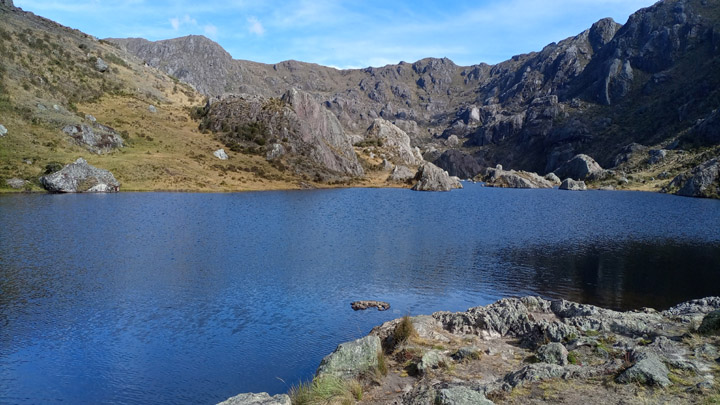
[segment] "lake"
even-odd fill
[[[124,193],[108,195],[0,195],[0,403],[215,403],[242,392],[285,392],[300,380],[311,378],[320,360],[342,342],[365,336],[374,325],[405,315],[427,314],[440,310],[460,311],[508,296],[539,295],[548,298],[563,298],[621,310],[650,306],[662,309],[688,299],[720,294],[720,201],[638,192],[493,189],[465,182],[465,189],[444,193],[423,193],[400,189],[350,189],[220,194],[162,193]],[[350,301],[374,298],[392,303],[390,311],[352,311]]]

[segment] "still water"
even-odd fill
[[[214,403],[241,392],[286,392],[291,385],[311,377],[320,360],[341,342],[364,336],[376,324],[407,314],[424,314],[440,310],[460,311],[504,297],[532,294],[550,298],[563,298],[619,309],[649,306],[664,308],[687,299],[720,294],[720,201],[684,198],[655,193],[495,189],[467,183],[465,189],[444,193],[424,193],[392,189],[355,189],[224,194],[124,193],[113,195],[0,195],[0,403]],[[389,311],[352,312],[348,303],[357,299],[379,299],[392,303]]]

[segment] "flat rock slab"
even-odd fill
[[[367,300],[365,301],[356,301],[351,303],[352,309],[356,311],[359,310],[365,310],[372,307],[376,307],[380,311],[384,311],[390,309],[390,304],[382,301],[377,301]]]
[[[291,400],[289,396],[285,394],[279,394],[271,397],[268,393],[244,393],[228,399],[218,404],[219,405],[291,405]]]

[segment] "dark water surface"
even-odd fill
[[[0,195],[0,403],[214,403],[243,391],[285,392],[294,382],[311,377],[321,358],[341,342],[364,336],[375,324],[407,314],[424,314],[439,310],[459,311],[504,297],[530,294],[581,301],[621,310],[646,306],[664,308],[687,299],[720,294],[720,202],[640,192],[563,192],[555,190],[505,190],[466,184],[466,189],[447,193],[424,193],[390,189],[359,189],[223,194],[123,193],[115,195]],[[355,299],[381,299],[393,304],[389,312],[353,312],[348,304]]]

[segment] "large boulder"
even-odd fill
[[[214,150],[213,155],[216,157],[221,160],[228,160],[229,157],[228,156],[224,149],[219,149],[215,151]]]
[[[279,394],[271,397],[268,393],[243,393],[216,404],[219,405],[291,405],[291,398],[286,394]]]
[[[316,372],[316,376],[329,375],[343,379],[350,378],[354,378],[365,372],[378,366],[378,353],[382,350],[380,338],[370,335],[357,340],[340,344],[334,352],[323,358]]]
[[[83,146],[89,150],[97,154],[105,153],[117,148],[123,147],[124,141],[122,137],[112,128],[94,122],[92,126],[84,124],[76,125],[68,125],[63,128],[63,132],[71,137],[78,145]]]
[[[584,154],[578,154],[553,171],[560,178],[570,178],[580,180],[595,180],[601,178],[604,173],[603,168],[593,159],[589,156]]]
[[[564,366],[568,364],[568,358],[567,360],[568,353],[567,349],[561,343],[557,342],[552,342],[548,344],[543,346],[538,349],[536,357],[537,357],[539,361],[546,363],[559,365]]]
[[[683,173],[674,178],[665,191],[676,190],[675,194],[683,196],[694,197],[709,197],[720,198],[720,159],[714,158],[703,163],[694,168],[690,173]]]
[[[387,181],[406,183],[410,181],[414,178],[415,174],[412,170],[405,166],[400,165],[396,165],[393,169]]]
[[[419,151],[411,146],[409,136],[402,130],[390,122],[378,117],[373,122],[368,129],[366,134],[366,138],[380,140],[384,149],[386,150],[389,159],[394,161],[398,164],[416,166],[422,164],[423,159]]]
[[[499,164],[497,168],[487,168],[485,174],[485,178],[486,185],[491,187],[514,188],[526,188],[530,189],[547,188],[553,188],[554,184],[550,181],[535,173],[522,171],[508,170],[510,171],[503,170]]]
[[[709,334],[720,335],[720,310],[715,310],[705,315],[699,328],[698,327],[698,332],[704,334]]]
[[[566,178],[561,184],[559,188],[560,190],[579,191],[584,191],[588,189],[584,181],[577,181],[570,178]]]
[[[40,181],[43,187],[50,192],[57,193],[100,192],[115,192],[119,191],[120,184],[110,172],[106,170],[96,168],[90,165],[82,158],[78,158],[75,162],[67,165],[59,171],[41,177]]]
[[[95,66],[96,70],[102,73],[106,72],[107,71],[109,67],[106,62],[102,59],[98,57],[96,60]]]
[[[452,176],[456,176],[462,179],[471,179],[482,172],[482,168],[476,159],[470,155],[459,150],[452,149],[446,151],[437,159],[433,163],[437,166],[447,171]]]
[[[633,352],[635,364],[626,370],[617,377],[617,382],[626,384],[633,382],[649,385],[657,385],[663,387],[672,385],[668,377],[669,371],[667,367],[655,353],[647,351]]]
[[[493,405],[493,402],[487,399],[482,393],[467,387],[458,386],[437,390],[434,404],[441,405]]]
[[[418,182],[412,187],[412,190],[419,191],[449,191],[456,188],[462,188],[462,185],[456,177],[452,177],[445,171],[431,163],[427,162],[418,169],[414,179]]]

